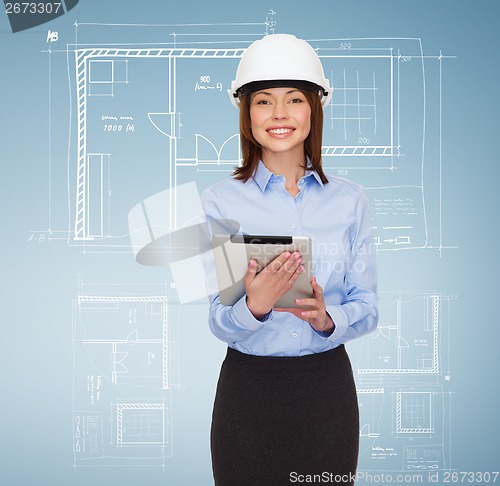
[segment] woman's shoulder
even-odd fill
[[[330,175],[332,174],[325,173],[329,183],[323,186],[326,187],[330,190],[335,192],[353,196],[353,197],[357,197],[365,191],[362,185],[342,177],[336,176]]]
[[[232,177],[228,177],[213,184],[204,190],[202,197],[204,196],[213,195],[217,197],[227,195],[238,193],[244,190],[250,186],[250,181],[253,179],[249,179],[249,181],[245,182],[236,179]]]
[[[227,177],[225,178],[220,180],[214,183],[205,190],[210,190],[216,192],[229,189],[229,188],[244,184],[243,183],[243,182],[238,180],[233,177]]]

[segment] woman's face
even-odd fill
[[[262,158],[274,154],[283,154],[289,152],[303,158],[304,150],[304,142],[309,134],[311,125],[311,108],[304,94],[298,89],[287,87],[283,88],[270,88],[252,93],[250,101],[250,117],[252,133],[255,139],[262,147]]]

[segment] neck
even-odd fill
[[[304,176],[305,172],[304,168],[306,161],[304,154],[303,147],[299,146],[297,150],[280,153],[270,152],[263,150],[262,153],[262,161],[267,168],[276,175],[280,175],[284,176],[286,181],[285,185],[287,189],[296,188],[300,178]]]

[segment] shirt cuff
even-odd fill
[[[232,310],[234,318],[239,322],[245,327],[250,330],[254,331],[258,330],[263,327],[264,323],[272,319],[272,310],[264,316],[262,320],[259,320],[255,318],[248,308],[246,301],[246,293],[233,305]]]
[[[347,319],[343,312],[341,311],[340,306],[327,306],[326,310],[334,322],[335,328],[332,334],[328,334],[324,332],[320,334],[327,339],[331,341],[336,340],[342,336],[346,331],[348,327]]]

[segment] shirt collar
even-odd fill
[[[256,170],[253,176],[255,181],[263,193],[266,188],[269,181],[273,175],[273,173],[267,169],[267,168],[261,160],[259,160]]]
[[[323,187],[324,184],[321,178],[317,172],[317,171],[311,169],[307,169],[305,172],[305,174],[304,178],[312,175],[314,177],[321,187]]]
[[[261,160],[259,160],[257,168],[253,176],[253,178],[261,190],[263,192],[264,192],[269,182],[272,178],[276,177],[264,164]],[[310,176],[313,176],[316,181],[323,187],[323,183],[319,175],[315,170],[311,169],[306,169],[305,174],[303,178],[305,179]],[[307,162],[308,167],[310,167],[310,161],[308,157]]]

